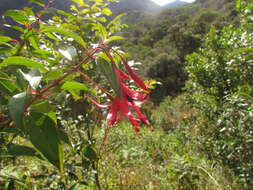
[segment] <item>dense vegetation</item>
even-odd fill
[[[198,1],[195,3],[181,7],[166,10],[155,16],[145,16],[142,21],[130,26],[128,32],[125,34],[129,39],[127,43],[123,42],[123,47],[128,52],[138,61],[144,63],[142,69],[142,74],[148,78],[154,78],[163,84],[156,88],[151,96],[153,101],[160,102],[165,96],[175,96],[182,92],[187,77],[183,70],[186,63],[185,56],[197,50],[204,42],[205,36],[212,26],[219,29],[226,25],[236,23],[237,14],[235,10],[234,1],[229,0],[223,1],[212,1]]]
[[[9,28],[19,31],[16,39],[6,36],[0,35],[0,189],[48,189],[89,190],[93,189],[150,190],[156,189],[163,190],[177,189],[182,190],[221,190],[253,189],[253,183],[253,57],[252,24],[253,3],[242,0],[233,1],[229,0],[198,0],[193,4],[163,11],[155,16],[147,15],[140,21],[130,23],[136,14],[145,14],[135,12],[126,19],[129,23],[128,30],[121,20],[122,16],[108,19],[112,12],[106,6],[114,0],[73,0],[74,4],[69,12],[56,9],[50,13],[51,1],[30,0],[37,9],[9,10],[3,15],[11,20]],[[142,81],[136,72],[146,79],[152,78],[157,80]],[[106,117],[107,111],[101,111],[96,108],[110,108]],[[110,103],[106,105],[98,104],[105,101]],[[138,108],[142,105],[145,115]],[[149,93],[152,99],[146,102]],[[120,121],[122,116],[129,120]],[[124,39],[117,35],[124,35]],[[141,65],[134,61],[141,61]]]

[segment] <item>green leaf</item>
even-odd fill
[[[72,185],[69,190],[78,190],[79,186],[79,184],[77,183],[73,185]]]
[[[48,116],[42,113],[36,112],[31,112],[31,113],[25,120],[25,124],[26,124],[28,128],[28,132],[30,139],[31,142],[38,151],[42,153],[42,154],[47,160],[61,171],[63,171],[63,151],[62,147],[58,134],[55,122]]]
[[[121,98],[121,91],[118,79],[117,79],[114,66],[106,60],[104,60],[108,58],[103,56],[105,54],[99,54],[100,57],[104,57],[103,58],[98,60],[97,63],[97,65],[100,71],[107,79],[114,91],[119,98]]]
[[[12,144],[10,144],[7,146],[8,154],[12,156],[37,156],[37,154],[36,150],[31,147],[27,146],[19,145],[11,143]]]
[[[84,148],[83,152],[85,157],[89,159],[90,160],[97,160],[98,158],[98,156],[95,150],[94,151],[94,147],[92,145],[88,145]]]
[[[16,134],[20,132],[17,128],[5,128],[7,127],[3,128],[0,132],[1,133],[11,133]]]
[[[236,49],[231,52],[231,56],[238,56],[240,54],[245,53],[243,54],[248,53],[252,53],[253,52],[253,48],[240,48]]]
[[[31,46],[35,49],[37,50],[41,49],[39,47],[38,40],[37,36],[32,35],[28,38],[28,42],[29,41]]]
[[[18,23],[23,25],[28,24],[29,24],[29,20],[24,11],[20,10],[9,10],[5,12],[4,15],[4,16],[8,16],[12,18],[12,19]]]
[[[41,0],[29,0],[30,5],[32,3],[33,3],[43,7],[45,4],[45,2]]]
[[[109,16],[113,13],[112,12],[109,8],[105,8],[102,10],[102,14],[107,15],[105,16]]]
[[[71,0],[79,6],[77,7],[81,7],[84,6],[84,1],[82,0]]]
[[[13,179],[11,179],[8,184],[6,188],[6,190],[11,190],[15,189],[15,180]]]
[[[108,29],[115,25],[119,25],[117,24],[121,21],[122,17],[126,16],[126,13],[123,13],[117,16],[111,21],[108,23],[107,27]]]
[[[108,34],[105,27],[101,24],[99,23],[97,23],[93,25],[93,29],[96,30],[97,30],[96,35],[98,36],[103,40],[107,39]]]
[[[47,26],[43,28],[42,28],[40,32],[43,33],[53,33],[51,32],[62,34],[68,37],[71,37],[72,38],[78,43],[84,47],[86,47],[86,44],[80,36],[73,32],[69,30],[57,27],[51,26]]]
[[[2,44],[8,42],[12,40],[12,38],[5,36],[0,36],[0,44]]]
[[[87,88],[84,84],[78,82],[72,81],[68,81],[66,82],[62,85],[61,89],[66,90],[72,95],[75,100],[81,99],[83,97],[79,96],[79,91],[82,90],[90,92],[95,94],[96,92],[95,90]]]
[[[66,143],[68,145],[72,147],[72,144],[66,132],[61,129],[57,128],[58,136],[62,143]]]
[[[86,189],[85,186],[86,185],[81,184],[81,182],[77,183],[76,183],[71,186],[69,190],[77,190]]]
[[[40,58],[44,59],[49,60],[51,56],[52,58],[53,54],[53,53],[49,51],[45,50],[35,49],[30,51],[32,52],[31,53],[33,57]]]
[[[0,68],[6,66],[12,65],[25,66],[33,68],[35,68],[39,69],[43,72],[47,71],[46,70],[43,64],[40,63],[36,61],[23,57],[17,56],[13,56],[15,57],[10,57],[6,59],[0,64]]]
[[[18,127],[23,128],[23,119],[24,113],[26,106],[30,99],[30,97],[27,93],[23,92],[23,93],[18,94],[12,97],[9,102],[8,106],[11,117]]]
[[[48,113],[54,111],[54,107],[51,105],[50,104],[48,100],[41,100],[39,101],[38,101],[35,103],[31,105],[31,108],[39,112],[46,113]]]
[[[72,81],[68,81],[64,83],[61,87],[61,89],[66,90],[82,90],[89,91],[89,89],[83,84],[78,82]]]
[[[56,79],[62,75],[62,70],[58,69],[49,71],[46,73],[45,74],[43,77],[43,80],[47,81],[51,80],[55,80]]]
[[[11,80],[8,75],[2,72],[0,72],[0,92],[2,92],[8,94],[12,94],[17,88],[16,83],[15,85],[14,81]]]
[[[5,148],[0,148],[0,158],[3,157],[11,157],[11,155],[9,155],[7,149]]]
[[[117,41],[115,40],[120,40],[125,39],[123,37],[119,36],[112,36],[107,39],[109,41],[107,42]]]

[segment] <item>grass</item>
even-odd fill
[[[76,189],[78,190],[95,190],[95,185],[94,174],[98,172],[101,190],[232,190],[243,189],[229,170],[223,167],[216,162],[206,159],[204,155],[198,148],[198,142],[191,138],[191,132],[184,126],[178,126],[175,130],[164,131],[163,127],[155,126],[155,131],[151,131],[147,128],[143,127],[137,136],[127,122],[122,122],[117,126],[113,127],[109,133],[106,145],[101,145],[104,140],[104,130],[100,128],[96,128],[94,132],[94,148],[98,154],[97,169],[81,166],[80,163],[82,159],[79,155],[69,149],[65,150],[66,157],[65,164],[68,171],[64,174],[68,181],[67,183],[68,189],[79,180],[86,184]],[[56,190],[61,189],[62,178],[53,167],[46,162],[28,157],[20,157],[15,159],[15,162],[8,161],[6,165],[2,165],[0,174],[9,177],[5,178],[0,177],[0,188],[6,189],[10,187],[11,177],[13,177],[15,184],[15,189],[19,190],[52,189]],[[72,135],[73,141],[79,141],[75,135]],[[85,136],[82,136],[85,142]],[[71,176],[69,171],[72,171]],[[15,140],[20,141],[20,139]]]
[[[182,190],[206,190],[237,189],[237,184],[233,184],[235,180],[229,171],[215,163],[206,159],[200,152],[198,152],[194,144],[192,144],[186,139],[184,131],[175,131],[166,133],[161,129],[158,128],[152,132],[148,129],[144,128],[138,136],[136,136],[129,125],[123,122],[120,126],[114,128],[111,133],[108,143],[100,153],[102,159],[100,167],[100,177],[103,189],[118,190],[175,190],[173,189]]]

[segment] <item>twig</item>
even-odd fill
[[[113,96],[103,88],[97,83],[94,81],[87,75],[80,71],[78,71],[83,78],[87,81],[94,85],[95,86],[105,94],[112,100],[113,100]]]

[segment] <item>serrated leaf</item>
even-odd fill
[[[49,26],[42,28],[40,32],[43,33],[53,33],[51,32],[62,34],[64,35],[72,38],[78,43],[84,47],[86,47],[86,44],[80,36],[73,32],[69,30],[57,27],[52,26]]]
[[[38,62],[24,57],[18,56],[13,56],[15,57],[10,57],[6,59],[0,64],[0,68],[6,66],[13,65],[24,66],[32,68],[36,68],[43,72],[47,71],[46,70],[43,64],[42,64]]]
[[[29,20],[24,11],[20,10],[9,10],[5,12],[4,15],[4,16],[8,16],[12,18],[12,19],[18,23],[23,25],[28,24],[29,24]]]
[[[61,143],[59,138],[58,135],[55,122],[48,116],[42,113],[36,112],[31,112],[30,116],[26,117],[25,119],[25,123],[28,128],[28,132],[30,139],[31,142],[38,151],[42,153],[42,154],[47,160],[61,171],[63,171],[63,151]]]
[[[8,106],[11,117],[15,123],[18,127],[23,128],[23,119],[24,113],[26,106],[30,99],[30,97],[27,93],[23,92],[23,93],[18,94],[12,97],[9,102]]]

